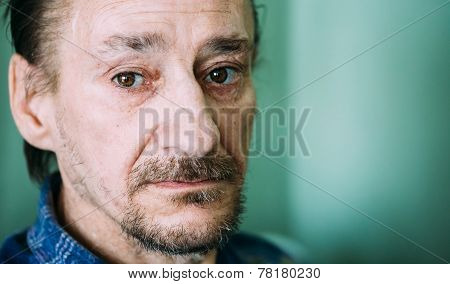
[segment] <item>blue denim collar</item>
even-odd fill
[[[27,244],[39,263],[86,263],[90,264],[97,263],[105,263],[101,259],[97,257],[71,237],[58,222],[57,219],[54,205],[60,190],[61,180],[59,173],[55,173],[47,178],[42,185],[39,201],[39,206],[37,220],[27,233]]]

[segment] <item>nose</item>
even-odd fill
[[[163,122],[156,130],[156,135],[160,149],[164,151],[166,155],[169,153],[182,156],[199,157],[210,155],[216,152],[220,139],[220,133],[214,118],[213,109],[207,105],[207,101],[202,88],[194,74],[186,70],[180,68],[173,71],[170,79],[165,80],[165,89],[160,95],[166,97],[170,102],[170,107],[166,107],[163,113]]]

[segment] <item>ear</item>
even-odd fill
[[[51,132],[52,128],[50,124],[53,110],[51,94],[45,93],[38,88],[40,82],[36,82],[39,78],[37,67],[28,63],[27,60],[18,54],[13,54],[10,60],[9,71],[9,93],[10,105],[13,117],[17,127],[23,138],[30,144],[39,149],[53,151],[53,146]]]

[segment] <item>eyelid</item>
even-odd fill
[[[113,75],[108,75],[111,77],[111,81],[112,80],[120,74],[127,73],[131,73],[139,75],[144,77],[146,76],[145,72],[139,69],[135,68],[119,68],[121,69],[111,71],[108,73]]]
[[[118,72],[113,75],[111,79],[112,80],[113,80],[118,77],[118,75],[130,73],[130,74],[134,74],[142,77],[145,77],[145,75],[141,73],[133,71],[120,71],[122,72]]]
[[[103,75],[104,77],[108,77],[111,79],[118,74],[123,73],[130,72],[139,74],[147,78],[152,78],[157,76],[154,75],[158,72],[157,71],[156,69],[146,64],[135,62],[122,62],[122,63],[114,65],[111,66]]]
[[[204,82],[210,74],[210,73],[216,69],[225,68],[229,68],[236,72],[236,73],[241,74],[241,75],[246,73],[247,68],[244,64],[238,63],[224,62],[220,62],[216,64],[214,64],[202,72],[202,76],[201,77]]]

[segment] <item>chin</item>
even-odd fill
[[[121,225],[123,231],[129,238],[148,251],[158,252],[168,255],[186,255],[194,253],[205,253],[225,244],[229,236],[238,230],[240,222],[240,216],[243,210],[243,199],[239,190],[228,191],[228,194],[211,192],[207,193],[199,191],[191,195],[181,195],[173,196],[158,205],[159,210],[157,214],[149,203],[132,204],[125,212]]]

